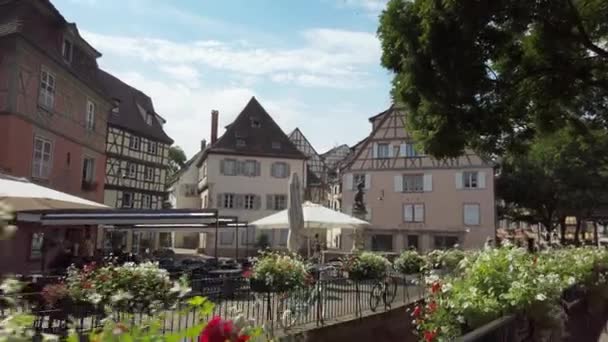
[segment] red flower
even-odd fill
[[[432,313],[436,311],[437,307],[437,303],[435,301],[431,301],[428,305],[428,309],[430,313]]]
[[[442,285],[441,287],[441,283],[439,283],[438,281],[433,283],[431,289],[433,294],[437,293],[437,292],[441,291]]]
[[[412,316],[416,318],[419,317],[422,311],[422,310],[421,306],[417,305],[414,309],[412,313]]]
[[[252,271],[250,269],[246,269],[243,273],[243,277],[246,278],[250,278],[252,275]]]
[[[235,330],[233,322],[229,320],[222,320],[220,316],[215,316],[208,323],[201,333],[199,337],[199,342],[224,342],[228,341],[233,342],[244,342],[248,341],[250,337],[246,335],[239,335]]]
[[[84,273],[89,273],[93,271],[96,267],[96,263],[94,262],[89,263],[91,264],[84,265],[83,269]]]
[[[82,283],[82,287],[85,289],[89,289],[93,287],[92,286],[91,282],[87,281],[85,281]]]
[[[428,330],[424,332],[424,338],[426,342],[432,342],[435,338],[437,335],[437,330],[429,331]]]

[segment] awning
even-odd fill
[[[304,229],[320,229],[343,228],[359,228],[369,226],[368,222],[359,219],[330,209],[308,201],[302,205],[304,221]],[[284,210],[250,223],[250,225],[260,229],[289,229],[288,215],[288,211]]]

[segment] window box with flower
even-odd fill
[[[272,252],[264,252],[254,263],[253,267],[249,276],[251,289],[255,292],[284,292],[303,287],[308,276],[308,268],[305,262],[295,255]]]
[[[387,276],[391,268],[391,263],[383,256],[379,254],[371,252],[362,252],[362,253],[354,255],[345,260],[343,264],[344,270],[348,273],[348,277],[352,280],[358,281],[369,280],[378,280]]]

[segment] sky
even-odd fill
[[[384,0],[51,0],[68,21],[75,22],[82,36],[103,55],[98,61],[100,67],[150,96],[157,112],[167,120],[165,130],[190,157],[199,150],[201,139],[210,140],[210,110],[217,109],[220,113],[220,131],[238,115],[252,96],[256,97],[287,135],[298,126],[320,154],[339,144],[353,144],[369,135],[371,126],[367,119],[390,106],[390,73],[380,65],[381,50],[376,34],[379,14],[386,4]]]

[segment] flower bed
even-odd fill
[[[264,252],[254,263],[253,267],[249,276],[252,290],[258,292],[285,292],[303,286],[309,276],[307,269],[307,265],[297,255],[284,254],[273,252]]]
[[[585,288],[585,296],[593,295],[598,299],[590,301],[605,303],[608,298],[608,283],[603,268],[608,260],[608,252],[602,249],[582,248],[545,251],[536,255],[530,254],[522,249],[507,246],[501,248],[484,250],[472,255],[467,255],[460,263],[461,269],[459,273],[442,279],[432,273],[425,278],[429,294],[427,301],[413,310],[412,315],[421,340],[426,342],[451,340],[501,317],[510,314],[523,314],[534,324],[536,337],[548,332],[558,335],[563,335],[565,328],[565,314],[560,304],[565,291],[577,284]]]
[[[378,254],[371,252],[363,252],[363,253],[352,256],[344,261],[344,269],[348,274],[349,278],[353,280],[372,280],[384,278],[388,273],[391,268],[391,263],[384,257]]]

